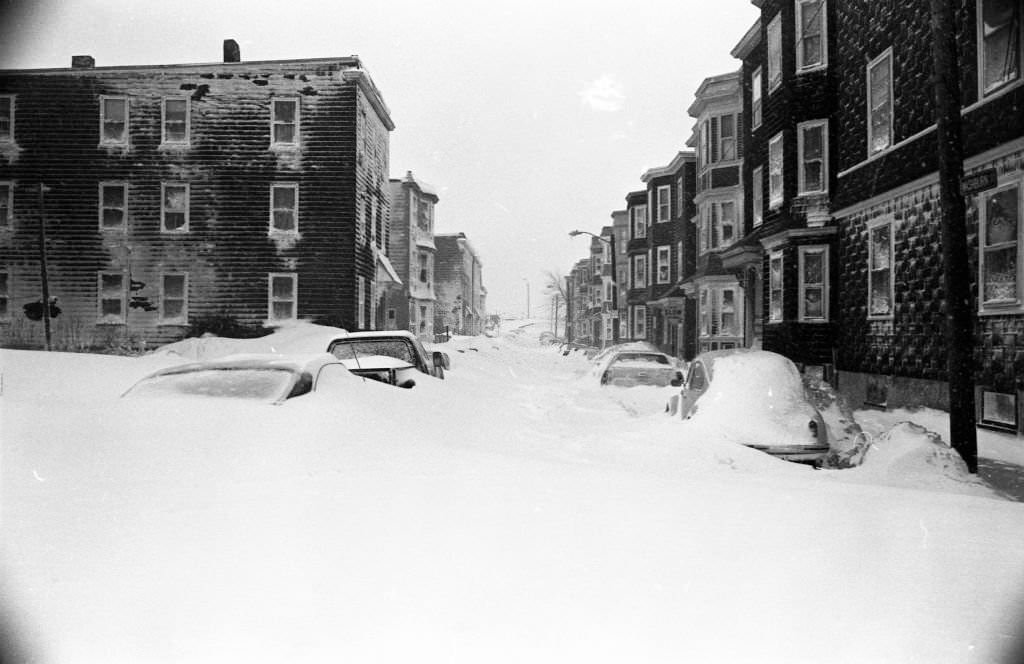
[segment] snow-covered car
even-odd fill
[[[417,337],[410,332],[401,330],[344,333],[329,340],[326,350],[339,360],[354,374],[401,387],[412,388],[417,377],[423,374],[440,379],[444,379],[444,370],[450,368],[450,359],[446,353],[439,351],[428,353]]]
[[[611,351],[603,353],[594,363],[593,373],[599,377],[600,384],[624,387],[643,385],[663,387],[681,385],[683,381],[683,374],[673,358],[659,351],[642,346],[635,346],[631,344],[624,344],[613,347]]]
[[[818,463],[829,450],[828,430],[821,415],[808,401],[800,372],[791,360],[774,352],[742,348],[706,352],[699,355],[691,362],[681,392],[670,399],[666,408],[669,413],[685,419],[700,419],[710,423],[726,437],[747,446],[786,460],[808,463]]]
[[[352,379],[346,367],[332,355],[324,353],[313,356],[249,355],[231,356],[213,360],[188,363],[159,370],[144,377],[121,395],[126,398],[179,396],[193,396],[250,400],[275,404]]]

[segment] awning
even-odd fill
[[[385,254],[377,252],[376,280],[378,285],[381,286],[391,284],[398,285],[402,285],[402,281]]]

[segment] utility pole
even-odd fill
[[[977,473],[977,443],[973,368],[974,318],[971,310],[969,285],[971,276],[968,260],[965,202],[961,189],[963,174],[963,146],[962,141],[960,76],[956,41],[953,3],[949,0],[931,0],[935,101],[938,143],[941,229],[944,267],[943,277],[947,303],[945,316],[951,445],[962,457],[971,473]]]
[[[44,325],[45,351],[50,351],[52,342],[51,335],[50,296],[49,292],[47,258],[46,239],[46,226],[45,193],[50,189],[44,184],[40,182],[38,191],[39,205],[39,221],[38,236],[41,284],[42,290],[42,318]]]

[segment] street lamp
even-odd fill
[[[613,343],[619,344],[618,297],[616,262],[616,252],[615,233],[613,229],[610,235],[610,239],[587,231],[577,230],[573,230],[569,232],[569,237],[575,237],[582,234],[589,235],[609,245],[611,259],[610,260],[611,281],[612,289],[612,308],[615,319],[613,323]]]

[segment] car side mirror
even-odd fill
[[[407,389],[411,388],[415,386],[415,380],[411,379],[406,380],[397,384],[398,387]]]
[[[685,380],[681,371],[676,371],[676,376],[671,382],[671,386],[678,387],[685,386]]]
[[[450,370],[451,366],[450,358],[447,353],[440,351],[433,351],[433,359],[435,366],[439,366],[446,370]]]

